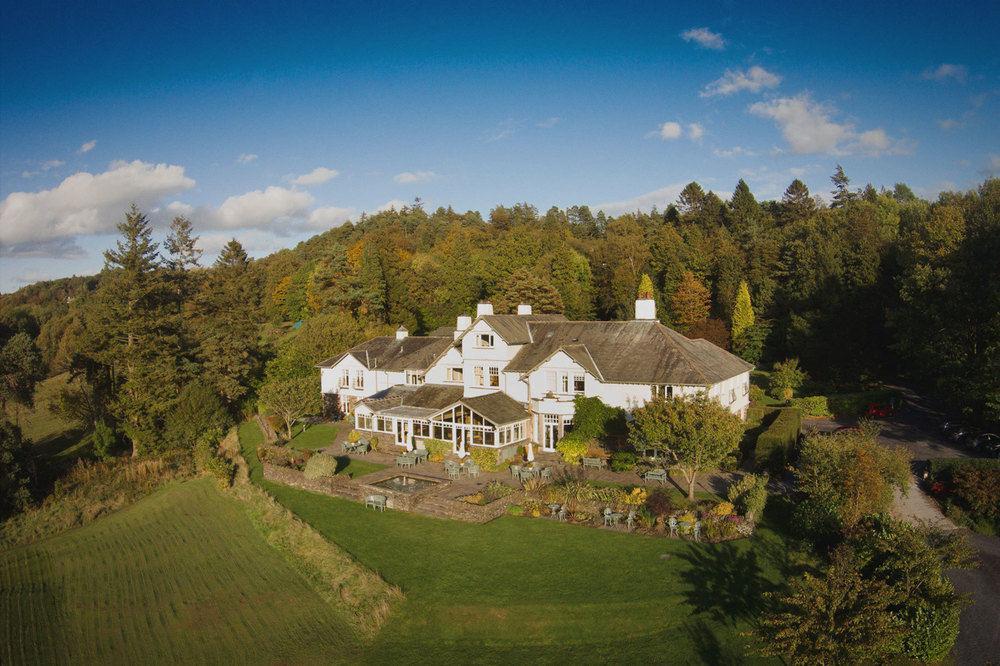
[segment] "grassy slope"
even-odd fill
[[[355,646],[341,620],[273,548],[266,543],[234,500],[219,493],[208,478],[169,486],[132,507],[80,529],[0,554],[0,663],[156,663],[323,662],[356,657]]]
[[[354,503],[264,482],[264,486],[281,502],[323,534],[402,589],[408,598],[382,631],[367,660],[380,663],[405,660],[417,662],[527,660],[544,662],[657,661],[707,663],[742,659],[744,639],[739,635],[753,614],[760,591],[778,579],[788,553],[779,535],[763,528],[753,540],[713,546],[610,532],[540,520],[505,518],[481,526],[392,512],[377,514]],[[241,440],[255,480],[262,482],[254,451],[261,434],[252,423],[241,427]]]

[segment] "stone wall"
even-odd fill
[[[358,495],[357,488],[352,485],[347,477],[329,477],[318,479],[307,479],[303,472],[295,469],[264,463],[263,468],[263,475],[266,480],[290,486],[309,491],[351,499],[356,499]]]

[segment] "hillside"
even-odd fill
[[[234,500],[219,493],[209,479],[174,484],[127,509],[92,524],[25,547],[0,553],[0,663],[298,663],[328,663],[357,657],[353,634],[334,611],[258,532]]]

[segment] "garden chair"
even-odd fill
[[[470,462],[465,467],[467,475],[471,478],[478,478],[480,473],[480,469],[478,465],[474,462]]]
[[[549,466],[540,470],[540,478],[548,480],[552,478],[552,470]]]
[[[407,454],[403,454],[396,457],[396,463],[398,467],[405,468],[409,468],[414,466],[415,462],[413,458]]]
[[[459,467],[455,466],[448,466],[446,470],[450,479],[455,480],[460,478],[461,471]]]
[[[560,509],[558,513],[558,520],[561,522],[565,522],[567,518],[568,511],[566,505],[563,505]]]
[[[523,468],[519,465],[510,465],[510,469],[511,475],[515,478],[520,479],[520,473]]]
[[[649,481],[657,481],[661,483],[661,485],[667,483],[667,473],[665,469],[661,468],[653,468],[645,472],[644,476],[644,480]]]
[[[365,506],[373,508],[373,509],[385,512],[387,500],[386,496],[382,495],[369,495],[365,497]]]
[[[676,517],[672,516],[668,519],[669,532],[669,536],[673,537],[677,536],[678,527],[678,523]]]
[[[626,520],[626,526],[629,531],[633,530],[635,519],[635,509],[630,509],[627,515]]]
[[[370,452],[371,446],[366,442],[359,442],[352,447],[351,452],[362,455],[365,455]]]
[[[693,529],[693,537],[695,541],[700,541],[700,535],[702,522],[699,520],[695,522]]]
[[[427,460],[429,456],[429,453],[426,448],[422,448],[418,447],[412,453],[417,463],[423,462]]]
[[[547,505],[550,510],[550,517],[555,518],[562,507],[557,503],[551,503]]]
[[[613,513],[610,508],[605,508],[603,511],[604,526],[611,526],[612,522],[612,517]]]

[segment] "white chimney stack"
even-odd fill
[[[396,331],[395,336],[397,340],[402,340],[408,337],[408,331],[405,327],[401,325]]]
[[[635,320],[657,320],[655,299],[637,299],[635,302]]]
[[[522,303],[517,306],[517,314],[523,316],[528,315],[532,315],[532,305],[523,303]]]
[[[492,304],[488,302],[480,302],[477,306],[477,311],[476,316],[480,317],[494,314]]]
[[[466,315],[457,316],[456,325],[456,329],[454,334],[454,338],[457,339],[471,326],[472,318]]]

